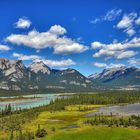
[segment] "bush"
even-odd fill
[[[41,125],[38,125],[38,129],[35,134],[36,137],[40,138],[41,137],[45,137],[43,136],[47,135],[47,133],[45,129],[41,129],[40,126]]]
[[[55,127],[52,127],[52,131],[55,132]]]

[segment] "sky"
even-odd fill
[[[140,67],[140,0],[105,0],[107,1],[99,0],[29,0],[0,0],[0,57],[12,60],[23,60],[23,63],[27,66],[36,61],[42,61],[51,68],[60,69],[73,68],[79,71],[86,76],[98,72],[100,72],[104,69],[125,66],[129,67],[131,66]]]

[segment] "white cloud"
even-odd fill
[[[137,52],[131,51],[127,49],[140,48],[140,38],[134,37],[136,38],[131,39],[133,40],[127,41],[129,40],[122,42],[116,42],[109,44],[105,44],[100,42],[98,43],[100,47],[96,47],[92,46],[92,49],[98,49],[94,55],[93,53],[93,57],[114,57],[118,59],[121,59],[131,57],[137,54]],[[95,43],[93,42],[92,44],[96,44],[97,40]]]
[[[24,60],[22,61],[27,60],[32,60],[36,62],[41,61],[42,61],[47,65],[50,67],[66,67],[77,64],[72,60],[68,58],[69,59],[63,60],[53,60],[45,59],[40,56],[36,55],[26,55],[17,53],[13,53],[13,57],[15,57],[19,59],[20,60]]]
[[[135,22],[137,25],[140,25],[140,17],[136,19]]]
[[[106,21],[111,21],[116,19],[116,17],[121,16],[119,15],[123,12],[122,11],[121,9],[113,9],[109,11],[108,11],[104,17],[102,18]]]
[[[100,18],[96,18],[90,21],[89,22],[93,24],[95,24],[101,21],[101,19]]]
[[[34,48],[38,50],[46,48],[52,48],[54,49],[54,53],[59,54],[63,54],[80,53],[85,51],[89,48],[88,47],[81,44],[70,38],[68,38],[65,36],[63,35],[66,33],[66,29],[62,27],[59,25],[55,25],[51,27],[49,31],[43,32],[39,32],[35,30],[30,31],[28,34],[12,34],[6,38],[6,41],[10,42],[14,44],[20,45],[24,45],[29,47]]]
[[[111,64],[101,63],[96,62],[92,64],[95,65],[93,66],[100,68],[114,68],[126,66],[124,64],[116,63],[118,64],[110,63]]]
[[[98,18],[96,18],[90,21],[90,23],[95,24],[99,22],[108,21],[113,21],[114,20],[121,15],[122,11],[121,9],[113,9],[108,11],[107,11],[105,15]]]
[[[62,45],[64,44],[60,45],[57,46],[56,44],[56,47],[54,49],[54,53],[57,54],[66,54],[77,53],[81,53],[87,50],[87,46],[86,48],[84,45],[77,43],[73,43],[75,42],[68,44],[67,44]]]
[[[132,13],[126,14],[125,14],[121,20],[121,22],[120,20],[118,24],[117,25],[118,30],[119,29],[124,29],[122,30],[130,36],[133,36],[136,32],[134,28],[135,27],[135,23],[136,25],[139,21],[140,20],[135,18],[137,18],[137,13],[133,12]]]
[[[133,36],[136,32],[134,29],[130,28],[131,29],[126,30],[126,32],[129,36]]]
[[[61,61],[57,60],[43,60],[43,62],[47,65],[51,67],[63,67],[61,68],[66,67],[77,64],[73,61],[74,60],[68,59],[64,60],[59,60]]]
[[[102,50],[98,50],[100,51],[96,53],[92,56],[96,58],[101,57],[111,57],[115,55],[115,51],[109,51],[105,49],[100,49]]]
[[[0,51],[9,51],[10,49],[10,47],[9,46],[0,44]]]
[[[65,28],[64,28],[59,25],[55,25],[51,27],[49,31],[52,33],[59,35],[62,35],[66,33],[67,32]]]
[[[17,53],[13,53],[13,57],[15,57],[19,59],[20,60],[30,60],[41,59],[41,57],[36,55],[26,55]]]
[[[129,58],[134,56],[138,53],[134,51],[126,51],[119,53],[117,57],[117,59],[120,59]]]
[[[132,58],[133,59],[129,59],[128,62],[130,65],[135,65],[133,66],[137,65],[136,66],[139,65],[140,65],[140,59]]]
[[[100,63],[96,62],[92,64],[94,65],[93,66],[101,68],[103,68],[107,67],[107,64],[103,63]]]
[[[15,24],[17,29],[18,28],[29,28],[31,24],[31,21],[26,17],[22,17],[24,18],[19,18],[19,19]]]
[[[107,64],[107,68],[115,68],[124,67],[126,65],[118,63],[116,64],[112,63],[108,65]]]
[[[97,49],[102,47],[102,44],[100,42],[96,41],[92,43],[91,44],[92,49]]]
[[[129,27],[130,26],[131,26],[134,19],[129,17],[129,15],[124,15],[121,21],[117,24],[117,28],[121,28],[120,29]]]

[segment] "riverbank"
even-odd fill
[[[4,98],[0,97],[0,102],[10,102],[14,101],[12,102],[17,101],[21,101],[28,100],[32,100],[40,98],[42,98],[37,96],[31,97],[26,97],[22,96],[18,96],[16,97],[12,97],[8,98],[10,97]]]

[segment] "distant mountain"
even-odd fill
[[[99,87],[102,87],[112,89],[140,89],[140,69],[133,67],[118,67],[116,68],[105,69],[100,73],[96,73],[94,74],[89,76],[88,78],[94,82],[98,83]]]
[[[28,67],[27,67],[23,64],[21,60],[16,60],[0,59],[0,89],[22,91],[35,90],[53,92],[65,92],[86,91],[98,90],[109,89],[140,89],[140,69],[133,67],[121,67],[115,68],[105,69],[100,73],[96,73],[89,76],[88,78],[83,75],[79,72],[77,70],[68,68],[69,69],[62,70],[52,69],[46,65],[41,61],[39,62],[35,62]]]
[[[56,91],[70,92],[71,91],[85,91],[91,89],[92,85],[92,82],[87,78],[81,74],[81,73],[74,69],[59,70],[53,69],[50,68],[41,61],[40,62],[36,62],[27,67],[19,60],[12,60],[4,59],[0,59],[0,89],[13,90],[36,90]]]

